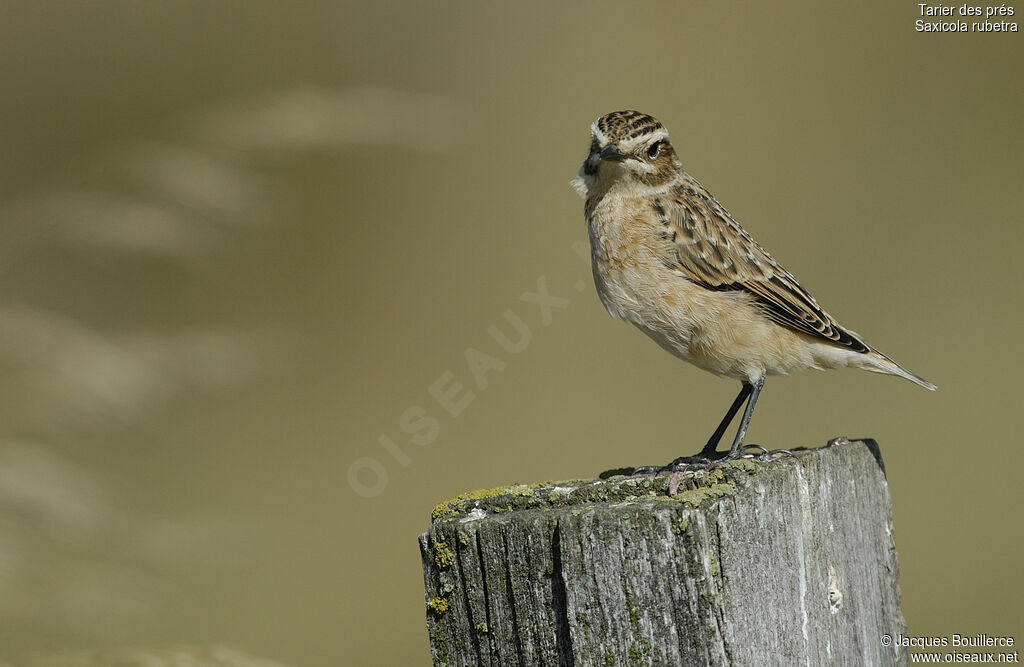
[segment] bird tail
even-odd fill
[[[876,350],[873,350],[866,355],[868,362],[863,368],[870,371],[895,375],[906,379],[926,389],[933,391],[937,389],[936,385],[911,372],[887,356]]]

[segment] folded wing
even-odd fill
[[[789,272],[770,256],[699,183],[691,179],[681,185],[671,198],[660,202],[656,208],[672,242],[670,254],[665,260],[669,266],[682,272],[686,278],[713,290],[744,290],[753,296],[769,318],[782,325],[859,352],[868,352],[870,348],[854,334],[844,329],[827,314]]]

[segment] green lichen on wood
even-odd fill
[[[679,514],[673,516],[672,522],[673,530],[677,535],[683,535],[687,533],[690,527],[690,521],[685,517]]]
[[[711,499],[717,499],[722,497],[735,495],[736,491],[736,484],[730,481],[711,484],[710,486],[701,486],[684,491],[680,491],[674,498],[674,500],[695,508],[700,506],[705,501]]]
[[[629,664],[638,666],[651,664],[650,657],[650,647],[645,640],[641,639],[638,644],[633,644],[629,649],[628,654]]]
[[[438,572],[438,591],[443,595],[447,595],[454,591],[454,586],[453,577],[447,572]]]
[[[639,613],[637,609],[633,603],[630,597],[627,592],[626,599],[626,605],[630,620],[633,624],[637,623],[640,617]]]
[[[432,644],[431,648],[435,664],[448,664],[451,659],[449,650],[448,637],[443,629],[439,628],[432,634]]]
[[[437,542],[434,546],[434,564],[440,569],[446,569],[452,566],[455,561],[455,555],[451,548],[444,542]]]
[[[723,463],[721,467],[744,472],[748,474],[753,474],[757,469],[758,464],[754,460],[740,458]]]
[[[509,485],[466,492],[439,504],[432,511],[433,522],[445,521],[477,511],[489,513],[504,513],[522,510],[564,507],[578,507],[580,511],[586,511],[588,506],[597,503],[624,503],[639,499],[654,500],[674,500],[695,508],[706,501],[734,495],[736,491],[734,480],[753,473],[759,464],[749,460],[743,459],[726,463],[709,471],[686,472],[674,497],[668,495],[671,474],[631,476],[615,476],[600,480],[573,480]],[[469,542],[460,535],[459,539],[465,547]]]

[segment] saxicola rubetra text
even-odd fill
[[[600,299],[610,314],[630,322],[670,353],[711,373],[741,380],[742,389],[704,448],[695,456],[678,458],[666,467],[736,458],[744,454],[743,440],[766,375],[784,375],[807,368],[830,369],[848,366],[902,377],[933,391],[935,387],[868,345],[861,336],[839,325],[796,280],[749,235],[704,187],[683,170],[663,125],[653,117],[636,111],[618,111],[603,116],[593,123],[590,151],[572,185],[585,200],[585,216],[590,238],[593,274]],[[745,401],[746,407],[729,452],[717,451],[720,439]]]

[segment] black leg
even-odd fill
[[[739,393],[719,425],[699,454],[700,457],[711,458],[715,455],[718,445],[735,416],[737,412],[750,395],[754,388],[751,384],[744,382]]]
[[[740,455],[743,440],[750,422],[755,405],[765,382],[765,376],[761,375],[752,386],[752,390],[734,440],[727,458],[733,459]]]
[[[702,450],[697,455],[680,457],[663,467],[653,466],[645,466],[635,469],[632,474],[636,475],[647,474],[664,470],[678,472],[697,469],[705,469],[720,462],[745,457],[769,462],[776,454],[793,454],[786,449],[769,450],[758,445],[743,446],[743,442],[757,401],[765,382],[765,376],[761,375],[754,383],[744,382],[740,391],[717,428]],[[746,401],[746,407],[729,452],[718,452],[717,447],[739,409]],[[752,454],[747,450],[757,450]]]
[[[717,428],[701,451],[695,455],[679,457],[660,469],[676,470],[694,465],[703,466],[724,458],[734,458],[731,451],[729,454],[717,452],[717,447],[739,409],[754,393],[758,392],[763,384],[763,378],[760,385],[754,385],[744,382],[740,391]],[[637,468],[634,474],[642,474],[652,470],[652,467]],[[744,415],[744,420],[749,421],[750,403]]]

